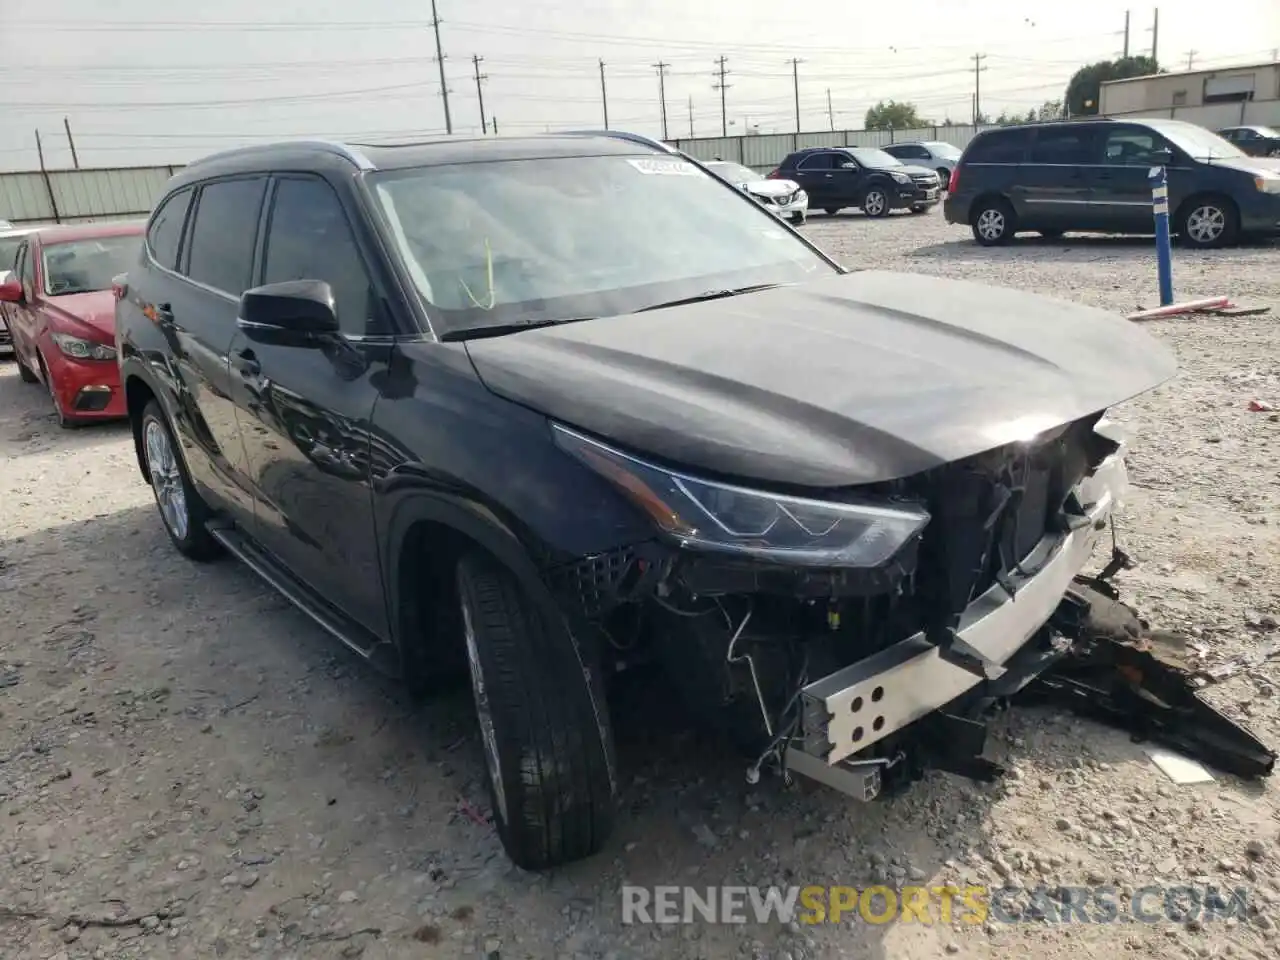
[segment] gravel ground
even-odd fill
[[[886,957],[1275,956],[1280,880],[1276,789],[1230,781],[1175,787],[1125,735],[1048,711],[1017,710],[999,723],[991,754],[1014,769],[1003,783],[984,787],[936,773],[895,801],[859,806],[821,788],[745,785],[742,768],[677,718],[653,711],[654,691],[624,690],[615,711],[625,778],[620,826],[607,851],[592,861],[539,877],[510,868],[483,817],[482,761],[465,697],[418,704],[347,654],[236,563],[193,567],[170,548],[122,427],[59,431],[42,392],[0,363],[0,735],[0,957],[178,957]],[[1272,307],[1269,316],[1149,323],[1182,360],[1179,379],[1119,411],[1139,431],[1123,533],[1139,565],[1118,581],[1155,625],[1182,631],[1208,667],[1265,644],[1280,615],[1280,422],[1249,401],[1280,403],[1280,246],[1264,245],[1210,254],[1177,253],[1175,279],[1180,297],[1228,294]],[[1249,887],[1252,916],[1210,923],[939,923],[639,927],[620,923],[620,884],[1106,883],[1127,891],[1155,882]],[[1152,304],[1155,278],[1148,242],[1105,239],[1027,240],[1002,250],[981,249],[937,212],[871,223],[856,215],[812,219],[806,232],[846,264],[917,271],[1019,287],[1119,310]],[[1266,663],[1210,688],[1216,702],[1280,745],[1280,667]]]

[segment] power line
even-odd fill
[[[481,125],[482,131],[487,132],[487,124],[485,114],[482,83],[488,79],[487,75],[480,74],[480,65],[485,59],[477,55],[473,55],[473,62]]]
[[[721,55],[716,62],[718,66],[718,82],[713,85],[713,89],[718,90],[720,94],[721,108],[722,132],[722,136],[727,136],[727,124],[726,91],[729,85],[725,82],[726,74],[726,57]]]
[[[445,72],[440,33],[439,27],[441,22],[438,16],[436,6],[436,0],[431,0],[432,18],[431,25],[434,31],[436,51],[436,58],[439,70],[439,77],[446,129],[447,133],[452,134],[452,123],[448,99],[448,90]]]
[[[660,61],[653,65],[657,70],[659,81],[659,89],[661,109],[662,137],[664,141],[668,139],[668,131],[667,112],[665,94],[665,80],[666,74],[669,64]]]

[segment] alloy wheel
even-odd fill
[[[189,526],[189,520],[184,486],[180,469],[168,432],[160,422],[150,418],[144,427],[144,442],[151,481],[163,519],[178,541],[186,538]]]
[[[461,602],[465,643],[467,651],[469,669],[486,764],[498,813],[505,823],[507,819],[507,806],[499,765],[496,735],[491,711],[485,687],[470,606],[464,596]]]
[[[1225,212],[1222,208],[1212,205],[1202,205],[1192,210],[1188,217],[1186,223],[1186,230],[1191,239],[1200,244],[1209,244],[1218,240],[1226,229],[1227,221]]]
[[[877,217],[884,213],[887,201],[883,193],[876,191],[871,191],[866,196],[864,202],[864,211],[868,216]]]
[[[1006,221],[1004,213],[997,209],[989,208],[982,211],[978,218],[977,225],[978,232],[984,239],[994,241],[1003,236],[1006,228]]]

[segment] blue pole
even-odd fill
[[[1160,298],[1161,307],[1173,304],[1173,292],[1171,270],[1171,244],[1169,219],[1167,171],[1164,166],[1150,168],[1149,176],[1152,192],[1153,213],[1155,225],[1157,258]]]

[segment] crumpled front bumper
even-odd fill
[[[952,702],[983,682],[979,676],[943,659],[921,633],[811,683],[803,689],[803,742],[790,749],[787,763],[801,773],[811,773],[815,760],[831,767]],[[1049,621],[1075,578],[1087,564],[1099,539],[1104,536],[1111,513],[1127,492],[1124,443],[1075,488],[1089,520],[1067,533],[1047,535],[1023,564],[1032,576],[1009,575],[1015,589],[1012,596],[998,583],[972,602],[964,614],[957,634],[994,664],[1007,664]],[[792,753],[804,754],[792,761]]]

